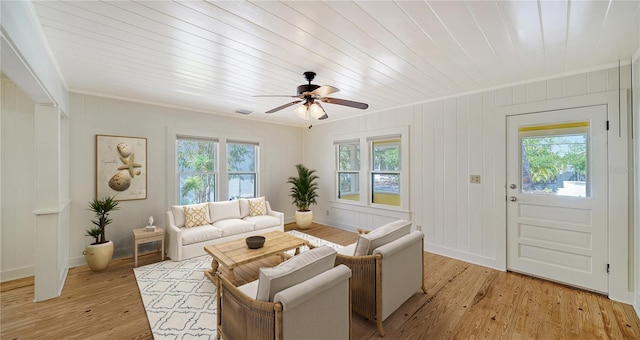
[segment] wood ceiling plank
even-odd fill
[[[566,0],[560,1],[544,1],[540,2],[540,7],[545,56],[546,71],[550,73],[562,73],[566,71],[566,60],[565,58],[567,45],[568,19],[568,15],[569,2]]]
[[[598,37],[596,46],[592,58],[591,63],[605,63],[613,60],[626,59],[635,52],[636,47],[628,43],[630,41],[639,41],[640,27],[639,21],[640,9],[640,1],[613,1],[604,20],[602,29]]]
[[[478,77],[477,71],[471,69],[476,67],[473,64],[455,42],[440,22],[429,4],[421,2],[397,2],[406,15],[410,17],[414,25],[420,29],[418,36],[425,38],[419,51],[436,67],[442,70],[446,70],[447,77],[458,85],[456,91],[461,92],[480,86],[483,81],[486,87],[487,80],[484,76]]]
[[[431,63],[430,49],[424,47],[431,42],[424,37],[423,33],[407,15],[396,3],[388,2],[361,2],[353,3],[338,2],[329,4],[342,13],[351,13],[356,10],[350,7],[360,7],[364,13],[358,16],[349,15],[348,19],[358,27],[367,29],[357,33],[363,36],[362,39],[354,36],[348,38],[356,43],[366,39],[377,41],[376,47],[371,49],[378,59],[392,66],[397,72],[407,74],[403,77],[410,77],[412,81],[423,87],[431,86],[436,93],[450,93],[459,91],[464,84],[458,82],[447,73],[440,71],[438,66]],[[413,36],[414,41],[406,41]],[[345,32],[345,34],[352,34],[355,32]]]
[[[442,31],[439,35],[443,41],[450,40],[449,44],[451,49],[455,51],[452,46],[454,42],[462,52],[464,57],[461,60],[470,72],[476,74],[477,81],[483,81],[483,85],[486,87],[507,83],[507,77],[501,64],[495,53],[488,42],[470,8],[465,2],[430,2],[431,8],[442,24],[449,36],[448,38]],[[485,81],[490,80],[489,84]]]
[[[501,0],[498,4],[515,48],[526,78],[533,78],[540,74],[545,74],[545,69],[544,46],[542,38],[542,30],[538,8],[538,3],[532,1],[510,2],[502,2]]]
[[[570,3],[569,14],[569,30],[568,34],[566,58],[567,68],[579,69],[588,67],[595,51],[598,38],[602,29],[608,5],[608,2],[592,1],[586,2],[574,1]]]
[[[467,3],[486,38],[495,52],[498,61],[507,76],[507,82],[514,82],[524,77],[523,70],[510,35],[498,5],[496,1],[469,1]]]

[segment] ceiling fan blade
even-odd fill
[[[266,113],[268,114],[273,113],[278,111],[296,104],[302,102],[302,100],[297,100],[283,105],[270,110],[265,112]]]
[[[292,95],[255,95],[251,97],[284,97],[293,98],[297,98],[300,96]]]
[[[324,85],[310,92],[313,94],[317,95],[321,97],[324,97],[330,94],[340,91],[339,89],[329,85]]]
[[[319,120],[323,120],[328,118],[329,117],[327,113],[325,112],[326,113],[322,116],[317,119]]]
[[[366,109],[368,108],[368,104],[364,103],[347,100],[334,98],[326,97],[321,98],[322,103],[323,102],[334,104],[347,106],[362,109]]]

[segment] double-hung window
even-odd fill
[[[401,206],[401,141],[399,137],[390,137],[392,138],[372,139],[369,140],[371,147],[370,162],[371,160],[370,175],[371,203],[395,206]]]
[[[408,175],[409,163],[408,159],[409,143],[409,126],[389,128],[366,132],[359,132],[336,136],[333,143],[335,150],[335,181],[336,203],[350,203],[378,209],[396,210],[406,212],[409,208],[409,182]]]
[[[217,140],[209,139],[199,139],[178,137],[176,141],[177,159],[177,176],[179,201],[181,205],[208,202],[212,202],[216,200],[216,196],[217,160],[216,156],[218,144]]]
[[[234,142],[228,141],[226,145],[227,147],[227,162],[228,184],[228,191],[229,199],[250,198],[257,196],[258,178],[257,166],[258,144],[243,142]]]
[[[360,149],[359,140],[354,141],[342,142],[336,142],[337,164],[337,195],[338,199],[360,202]]]

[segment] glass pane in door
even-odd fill
[[[589,159],[588,155],[589,127],[589,122],[571,123],[523,127],[519,129],[521,145],[521,192],[527,194],[542,194],[579,197],[588,197],[590,192],[589,183]]]

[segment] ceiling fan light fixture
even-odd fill
[[[308,111],[306,103],[302,105],[301,105],[294,110],[295,115],[302,119],[307,120],[309,119]]]
[[[314,118],[315,119],[317,119],[325,115],[325,113],[321,106],[316,103],[314,103],[309,106],[310,116]]]

